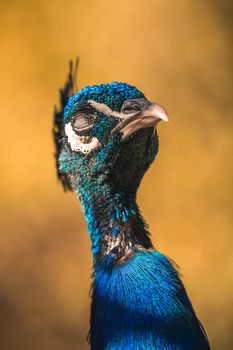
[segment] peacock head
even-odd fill
[[[157,104],[151,102],[145,98],[144,94],[134,87],[125,83],[112,82],[112,83],[85,87],[69,99],[64,110],[63,121],[64,134],[60,146],[61,150],[58,159],[59,172],[70,188],[76,190],[81,182],[87,182],[93,179],[105,179],[118,191],[131,192],[136,190],[145,172],[156,156],[158,149],[158,139],[156,127],[159,121],[168,121],[168,116],[164,108]]]

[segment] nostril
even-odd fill
[[[140,106],[137,104],[131,104],[124,106],[122,109],[122,113],[127,114],[139,111],[141,110],[141,106]]]

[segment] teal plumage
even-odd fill
[[[208,350],[210,347],[204,330],[196,316],[181,280],[175,264],[153,247],[148,230],[136,202],[136,193],[144,174],[154,160],[158,150],[157,122],[167,119],[166,111],[159,105],[150,103],[138,89],[125,83],[113,83],[86,87],[77,93],[72,92],[74,75],[70,73],[68,82],[63,90],[68,94],[65,103],[61,103],[60,110],[56,110],[54,132],[57,149],[56,155],[59,177],[66,188],[76,192],[81,202],[86,220],[92,244],[93,272],[91,317],[89,338],[91,350],[149,349],[164,350]]]

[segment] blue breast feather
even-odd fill
[[[93,297],[91,311],[91,350],[113,350],[128,349],[141,350],[145,349],[166,350],[206,350],[210,348],[203,329],[195,314],[176,269],[170,261],[162,254],[158,252],[147,252],[143,251],[135,254],[125,265],[117,266],[110,270],[97,270],[92,287]]]

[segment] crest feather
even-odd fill
[[[55,156],[57,172],[57,177],[61,182],[65,191],[68,190],[72,191],[72,189],[68,175],[60,172],[58,160],[63,147],[63,139],[65,135],[64,130],[63,116],[65,107],[70,97],[74,95],[77,91],[76,84],[77,71],[79,62],[79,58],[77,58],[73,64],[72,59],[69,63],[69,72],[64,87],[59,90],[59,107],[55,106],[54,111],[53,130],[52,128],[53,137],[55,145]]]

